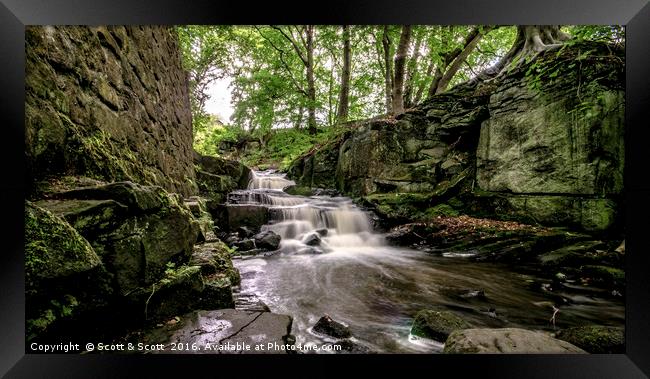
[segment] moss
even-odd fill
[[[416,314],[411,330],[411,334],[418,336],[437,340],[443,343],[451,333],[456,330],[471,328],[470,325],[464,320],[451,312],[443,311],[423,310]]]
[[[101,264],[100,259],[94,251],[90,244],[82,237],[67,222],[48,211],[36,206],[30,202],[26,202],[25,217],[25,254],[26,284],[28,290],[37,285],[35,281],[44,278],[53,278],[67,276],[75,273],[87,271]]]
[[[623,328],[606,326],[591,325],[571,328],[562,330],[556,334],[556,338],[563,340],[581,348],[588,352],[593,354],[612,353],[625,353],[625,337]]]
[[[448,204],[439,204],[435,206],[430,208],[425,211],[425,215],[430,218],[434,218],[438,216],[442,216],[453,217],[460,215],[460,213]]]
[[[608,266],[600,265],[585,265],[580,267],[580,270],[583,276],[585,276],[591,279],[597,283],[607,285],[613,285],[617,287],[621,287],[624,286],[625,280],[625,272],[621,269]]]

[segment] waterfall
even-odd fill
[[[261,172],[251,171],[251,177],[247,189],[268,189],[281,190],[291,185],[295,185],[295,182],[288,180],[282,175],[275,174],[271,169],[267,171]]]
[[[252,171],[247,190],[234,192],[231,201],[241,204],[252,204],[263,205],[269,208],[270,222],[262,227],[263,231],[273,231],[282,237],[280,250],[289,253],[314,252],[319,253],[361,248],[383,246],[384,242],[380,235],[374,234],[367,214],[355,206],[349,198],[343,197],[315,196],[310,197],[289,195],[282,190],[288,186],[295,185],[293,181],[286,179],[284,175],[271,171],[259,172]]]

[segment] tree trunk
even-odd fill
[[[343,54],[343,66],[342,70],[340,92],[337,115],[337,123],[341,123],[346,122],[348,118],[349,106],[350,77],[351,65],[351,61],[350,30],[348,25],[343,25],[343,41],[344,45]]]
[[[391,41],[388,32],[389,27],[385,24],[383,31],[382,41],[384,61],[385,94],[385,101],[386,111],[389,115],[392,110],[392,100],[393,78],[391,60],[390,55],[391,45]]]
[[[308,95],[308,130],[310,134],[316,134],[317,130],[316,123],[316,101],[314,77],[314,50],[313,39],[314,25],[306,25],[306,31],[307,67]]]
[[[394,64],[395,70],[394,75],[392,97],[392,114],[397,115],[404,112],[403,91],[403,87],[407,52],[411,37],[411,25],[403,25],[400,39],[394,60]]]
[[[482,37],[492,29],[491,27],[486,27],[482,30],[477,27],[472,29],[466,38],[463,48],[454,58],[453,61],[442,76],[437,84],[435,93],[439,93],[444,91],[453,77],[474,49]]]
[[[302,125],[302,124],[304,109],[303,105],[301,104],[299,108],[299,113],[295,123],[294,126],[295,129],[301,129]]]
[[[571,36],[561,31],[559,25],[519,25],[517,28],[517,36],[511,48],[502,59],[493,66],[487,69],[477,76],[472,82],[494,78],[504,73],[511,67],[516,66],[527,59],[535,55],[547,50],[561,47],[563,42],[571,38]]]
[[[426,84],[425,80],[421,80],[419,85],[418,86],[417,91],[413,100],[413,104],[418,104],[422,98]],[[426,78],[430,77],[433,71],[434,65],[433,59],[429,64],[425,73],[425,78]]]
[[[404,107],[409,108],[415,104],[414,95],[415,79],[417,70],[417,66],[420,54],[420,50],[424,35],[421,31],[416,38],[413,53],[410,59],[408,64],[408,68],[406,76],[404,94]]]

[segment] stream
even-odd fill
[[[270,222],[262,227],[262,231],[271,230],[282,237],[278,251],[261,255],[241,257],[233,260],[242,277],[241,287],[236,290],[236,298],[257,297],[276,313],[291,315],[293,319],[292,333],[301,345],[320,345],[336,341],[310,330],[321,316],[326,315],[350,327],[355,342],[381,353],[423,353],[440,352],[443,344],[409,335],[414,314],[423,309],[451,310],[477,327],[517,327],[552,331],[553,304],[562,303],[556,316],[556,328],[562,328],[585,324],[624,325],[624,301],[586,288],[565,293],[559,291],[545,292],[531,283],[547,282],[533,275],[516,272],[506,265],[468,261],[461,252],[455,256],[442,256],[407,248],[388,246],[382,234],[373,231],[368,214],[354,205],[351,199],[344,197],[314,196],[309,197],[289,195],[281,190],[294,183],[278,173],[267,172],[253,172],[248,189],[232,192],[229,197],[240,204],[264,205],[270,209]]]

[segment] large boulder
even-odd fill
[[[162,344],[163,349],[157,352],[166,353],[227,354],[239,354],[243,353],[256,354],[280,354],[291,352],[293,339],[290,335],[293,320],[290,316],[271,313],[230,309],[223,309],[210,311],[196,311],[182,316],[179,322],[169,324],[149,331],[138,341],[147,344]],[[172,350],[174,346],[188,347],[180,349]]]
[[[546,333],[515,328],[505,328],[501,329],[473,329],[459,330],[452,332],[446,340],[443,353],[509,353],[528,354],[532,353],[547,354],[585,353],[585,351],[576,346],[564,341],[550,337]]]
[[[234,307],[230,280],[226,277],[221,276],[203,277],[200,266],[182,266],[178,268],[169,267],[161,279],[149,286],[144,286],[132,291],[126,296],[125,303],[133,312],[135,319],[154,320],[160,320],[185,313],[195,309],[217,309]]]
[[[623,354],[625,351],[625,335],[623,327],[600,326],[596,325],[569,328],[562,330],[556,333],[556,338],[570,343],[581,348],[590,353],[601,354]]]
[[[414,319],[411,330],[411,334],[418,336],[436,340],[442,342],[446,340],[450,333],[456,330],[467,329],[471,327],[470,324],[452,312],[446,311],[423,310],[417,313]]]
[[[164,271],[168,262],[186,262],[192,253],[199,231],[199,225],[178,195],[169,194],[159,187],[151,186],[143,186],[129,182],[119,182],[50,194],[50,200],[38,201],[38,205],[50,210],[65,219],[83,236],[90,241],[95,251],[101,258],[109,271],[114,274],[117,290],[123,294],[142,286],[154,283]]]
[[[190,210],[195,219],[198,223],[200,231],[197,242],[203,242],[216,239],[214,232],[214,223],[211,215],[207,207],[207,199],[197,196],[193,196],[185,200],[185,204]]]
[[[255,235],[253,238],[255,242],[255,246],[262,249],[271,250],[277,250],[280,244],[281,238],[280,236],[272,231],[265,231]]]
[[[39,336],[63,319],[71,319],[87,309],[96,306],[111,295],[111,288],[106,284],[107,276],[103,268],[101,259],[96,253],[88,241],[63,219],[46,210],[27,201],[25,205],[25,285],[26,307],[26,337],[31,340]]]

